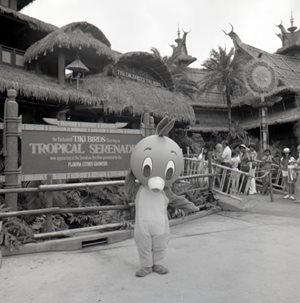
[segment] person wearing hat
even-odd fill
[[[283,197],[286,199],[295,200],[295,197],[293,196],[294,192],[294,187],[295,177],[293,172],[293,168],[296,161],[294,157],[291,156],[289,147],[288,149],[286,146],[283,150],[283,155],[280,160],[280,167],[282,171],[282,175],[283,187],[287,194]]]

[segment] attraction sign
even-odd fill
[[[130,154],[136,143],[142,139],[142,134],[140,130],[110,129],[96,129],[76,128],[36,125],[23,125],[22,136],[22,175],[31,175],[26,179],[45,179],[48,175],[52,175],[54,179],[88,178],[99,177],[124,176],[128,170],[129,164]]]

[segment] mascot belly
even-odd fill
[[[183,169],[184,163],[182,151],[178,145],[172,140],[166,136],[174,125],[174,120],[169,121],[168,117],[165,117],[158,125],[156,130],[157,134],[142,139],[135,147],[132,153],[130,161],[131,170],[128,173],[125,184],[125,191],[129,199],[135,201],[136,211],[134,235],[142,268],[135,275],[142,278],[153,271],[162,274],[168,273],[168,269],[160,264],[164,257],[169,235],[169,225],[167,213],[167,209],[168,205],[183,209],[189,212],[194,212],[200,210],[194,204],[183,197],[175,195],[171,189],[171,185],[179,176]],[[140,183],[135,182],[136,178]]]

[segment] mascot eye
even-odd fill
[[[175,165],[173,161],[169,161],[166,167],[165,174],[167,180],[169,180],[173,177],[175,170]]]
[[[152,170],[152,162],[151,158],[147,157],[144,161],[143,163],[142,172],[145,177],[150,177]]]

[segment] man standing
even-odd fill
[[[222,144],[224,149],[223,150],[221,157],[222,161],[221,164],[222,166],[231,167],[231,161],[232,151],[229,145],[228,141],[223,141]],[[223,186],[221,189],[222,191],[226,193],[229,192],[229,185],[230,171],[224,169],[222,173],[222,175],[225,174],[225,177]]]
[[[230,163],[232,155],[232,151],[229,145],[228,141],[224,141],[222,142],[223,148],[224,148],[221,156],[222,160],[221,165],[229,167],[231,166]]]

